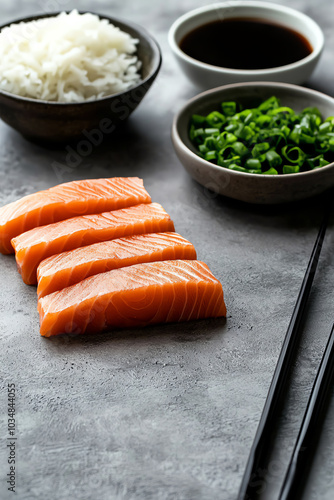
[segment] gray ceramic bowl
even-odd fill
[[[321,55],[324,45],[324,35],[318,24],[311,18],[299,11],[285,6],[267,2],[254,0],[233,0],[204,6],[191,11],[178,18],[170,28],[168,38],[170,46],[182,70],[193,83],[203,90],[222,85],[239,82],[264,81],[284,82],[296,84],[300,84],[306,81],[313,71]],[[179,45],[182,39],[190,32],[198,27],[211,22],[230,18],[247,18],[266,21],[292,29],[303,35],[310,43],[313,49],[308,56],[293,63],[282,66],[255,70],[245,70],[214,66],[200,61],[189,56],[181,50]]]
[[[139,40],[137,56],[142,63],[142,81],[138,84],[123,92],[115,94],[89,102],[69,103],[61,103],[23,97],[0,90],[0,118],[27,138],[35,141],[49,143],[69,142],[82,137],[82,133],[93,135],[97,128],[102,134],[109,134],[122,122],[126,120],[141,101],[150,87],[157,75],[161,65],[161,55],[159,47],[153,38],[142,28],[129,22],[97,14],[100,18],[107,19],[113,24]],[[52,13],[19,19],[1,26],[0,30],[13,23],[26,22],[57,15],[59,13]]]
[[[334,185],[334,162],[322,168],[307,172],[275,176],[265,176],[234,171],[215,165],[199,157],[188,136],[190,117],[194,114],[207,114],[218,107],[222,101],[236,100],[247,106],[256,106],[263,100],[273,95],[277,96],[281,100],[281,104],[292,108],[296,111],[300,111],[306,107],[317,107],[325,118],[334,114],[334,99],[317,91],[289,84],[269,82],[258,82],[256,83],[242,83],[228,85],[204,92],[187,102],[175,117],[172,128],[172,140],[178,157],[189,174],[198,182],[207,188],[220,194],[239,200],[251,203],[268,204],[291,202],[307,198],[322,192]]]

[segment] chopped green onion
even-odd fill
[[[262,174],[262,170],[260,169],[256,169],[258,170],[247,170],[248,173],[257,174]]]
[[[262,142],[264,143],[255,144],[255,145],[252,150],[252,156],[255,158],[257,158],[265,152],[270,149],[270,144],[267,142]]]
[[[276,169],[272,168],[270,168],[270,169],[264,172],[261,173],[264,175],[278,175],[278,173]]]
[[[281,151],[283,156],[291,163],[300,165],[303,164],[306,157],[305,153],[298,147],[289,147],[288,145],[283,147]]]
[[[219,128],[208,128],[204,129],[204,134],[207,138],[207,136],[215,135],[219,135],[220,133],[220,132]]]
[[[217,137],[216,142],[216,148],[219,150],[226,146],[226,145],[231,144],[236,141],[237,141],[237,137],[233,134],[229,133],[225,131],[226,132],[221,133],[219,137]]]
[[[260,115],[255,121],[256,125],[257,125],[260,127],[269,126],[272,121],[272,117],[271,117],[268,115]]]
[[[206,154],[204,153],[208,152],[208,147],[204,144],[202,144],[198,146],[199,151],[203,154]]]
[[[319,161],[318,167],[317,165],[315,168],[320,168],[329,164],[330,163],[323,158],[322,157]]]
[[[194,124],[192,124],[189,131],[189,137],[192,142],[193,142],[196,136],[195,135],[195,128]]]
[[[207,136],[204,141],[204,145],[209,149],[215,149],[216,145],[216,142],[215,137],[210,135],[211,136]]]
[[[255,120],[255,112],[254,114],[251,110],[247,110],[245,111],[249,111],[249,112],[246,117],[245,115],[244,124],[247,125],[251,126],[251,123],[254,123],[255,126],[254,118]]]
[[[271,150],[265,154],[266,159],[268,162],[269,166],[274,168],[279,166],[282,162],[282,159],[275,151]]]
[[[192,121],[194,125],[203,125],[206,121],[206,117],[199,115],[194,114],[193,116],[192,114]]]
[[[272,116],[283,113],[284,114],[293,115],[295,114],[293,110],[291,108],[287,107],[277,107],[279,108],[275,108],[268,111],[268,115],[274,115]]]
[[[219,154],[218,156],[217,165],[227,168],[232,164],[236,164],[240,159],[240,157],[236,156],[232,157],[228,159],[224,160],[222,156]]]
[[[213,150],[212,151],[208,151],[205,155],[205,159],[209,161],[214,160],[217,158],[217,152]]]
[[[237,142],[239,141],[232,143],[231,147],[235,154],[239,155],[241,157],[246,155],[249,154],[249,149],[241,142]]]
[[[194,138],[196,138],[200,136],[204,135],[204,130],[203,128],[199,128],[195,130],[193,136],[194,134]]]
[[[313,107],[306,107],[301,113],[301,115],[308,114],[312,114],[317,115],[320,119],[322,118],[321,115],[320,111],[317,108]]]
[[[283,125],[280,130],[281,130],[281,131],[285,138],[289,138],[288,137],[290,133],[290,129],[287,125]]]
[[[259,160],[254,158],[250,158],[246,160],[245,164],[245,168],[250,169],[257,170],[261,170],[261,164]]]
[[[249,126],[245,125],[242,123],[240,123],[238,127],[234,132],[237,138],[247,141],[254,135],[254,131]]]
[[[291,107],[281,106],[277,97],[272,96],[255,108],[243,108],[241,104],[233,101],[223,102],[220,110],[215,109],[205,116],[198,114],[192,116],[189,126],[189,138],[196,147],[199,156],[218,165],[223,168],[262,175],[276,175],[303,172],[320,168],[334,161],[334,116],[329,117],[323,122],[318,108],[309,107],[300,112],[295,112]]]
[[[212,127],[217,127],[220,129],[222,126],[226,121],[226,120],[225,116],[217,111],[214,111],[207,115],[206,120],[207,124],[211,126]]]
[[[300,170],[298,165],[283,165],[283,174],[285,174],[298,173]]]
[[[232,164],[227,167],[231,170],[242,172],[248,172],[247,169],[244,168],[236,164]]]
[[[262,105],[258,106],[258,110],[263,111],[261,112],[267,111],[271,109],[277,108],[279,107],[279,103],[278,99],[274,96],[272,96],[261,104]]]
[[[223,102],[221,105],[223,112],[224,115],[229,116],[233,116],[236,112],[236,107],[237,107],[235,102]]]
[[[321,167],[326,165],[330,162],[326,161],[323,157],[323,154],[321,154],[313,158],[309,158],[308,157],[307,162],[311,169],[321,168]]]
[[[233,132],[237,129],[238,129],[239,124],[236,122],[230,122],[229,125],[228,124],[225,128],[225,131],[229,132]]]

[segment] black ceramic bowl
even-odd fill
[[[60,143],[69,142],[90,134],[93,139],[102,134],[109,134],[123,122],[127,119],[143,98],[158,74],[161,64],[161,55],[159,47],[155,41],[146,30],[139,26],[125,21],[98,14],[101,19],[106,19],[125,32],[138,39],[137,55],[142,64],[141,71],[142,80],[136,85],[125,91],[92,101],[75,103],[63,103],[27,98],[0,90],[0,118],[28,139],[40,142],[51,143]],[[18,19],[1,26],[0,30],[13,23],[27,22],[47,17],[56,16],[58,12]]]

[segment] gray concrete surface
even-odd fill
[[[43,339],[39,336],[35,288],[25,286],[18,275],[13,256],[0,256],[0,413],[0,499],[91,500],[231,500],[235,499],[281,346],[322,216],[322,197],[292,206],[276,207],[253,207],[211,195],[190,179],[177,160],[170,141],[170,128],[174,112],[197,91],[180,73],[167,45],[167,30],[175,18],[192,8],[206,3],[198,0],[84,1],[53,0],[47,10],[77,7],[111,15],[118,15],[143,25],[156,37],[162,48],[164,61],[160,76],[121,134],[108,138],[76,167],[61,175],[54,166],[56,162],[64,164],[67,151],[46,149],[28,142],[0,121],[0,206],[25,194],[69,180],[107,176],[136,175],[143,177],[153,200],[159,201],[173,217],[177,231],[195,243],[199,258],[205,260],[223,284],[228,311],[227,320],[211,320],[76,338]],[[333,223],[332,219],[311,296],[306,323],[278,431],[277,442],[267,468],[268,474],[263,486],[263,499],[276,499],[307,399],[333,320]],[[307,500],[332,500],[334,491],[334,403],[332,399],[303,498]],[[333,33],[334,5],[331,0],[287,0],[282,2],[310,14],[325,29],[326,51],[308,86],[334,95],[334,37]],[[16,495],[7,490],[6,476],[8,472],[7,383],[16,385]],[[0,19],[3,23],[16,17],[43,11],[47,2],[1,0]]]

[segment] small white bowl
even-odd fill
[[[324,45],[324,35],[318,24],[308,16],[296,10],[280,5],[259,1],[241,1],[237,0],[232,2],[218,3],[196,9],[187,13],[176,20],[169,30],[168,38],[170,46],[181,68],[192,82],[202,89],[206,89],[230,83],[258,81],[274,81],[298,84],[307,81],[314,69],[321,55]],[[179,45],[184,36],[200,26],[219,20],[228,18],[253,18],[260,19],[275,23],[297,31],[309,41],[313,50],[308,56],[294,63],[282,66],[258,70],[241,70],[215,66],[204,63],[189,56],[181,50]]]
[[[334,162],[321,168],[301,173],[278,175],[262,175],[240,172],[218,166],[199,157],[189,137],[189,124],[193,114],[200,114],[205,115],[215,109],[219,109],[220,103],[224,101],[238,101],[247,106],[247,103],[260,102],[272,96],[279,98],[282,106],[289,106],[298,113],[307,107],[317,107],[325,120],[329,116],[334,116],[334,98],[313,90],[289,84],[268,82],[232,84],[206,91],[198,95],[187,102],[175,117],[172,128],[172,141],[178,157],[184,167],[193,178],[207,189],[225,196],[246,202],[258,204],[276,204],[296,201],[316,195],[334,186]]]

